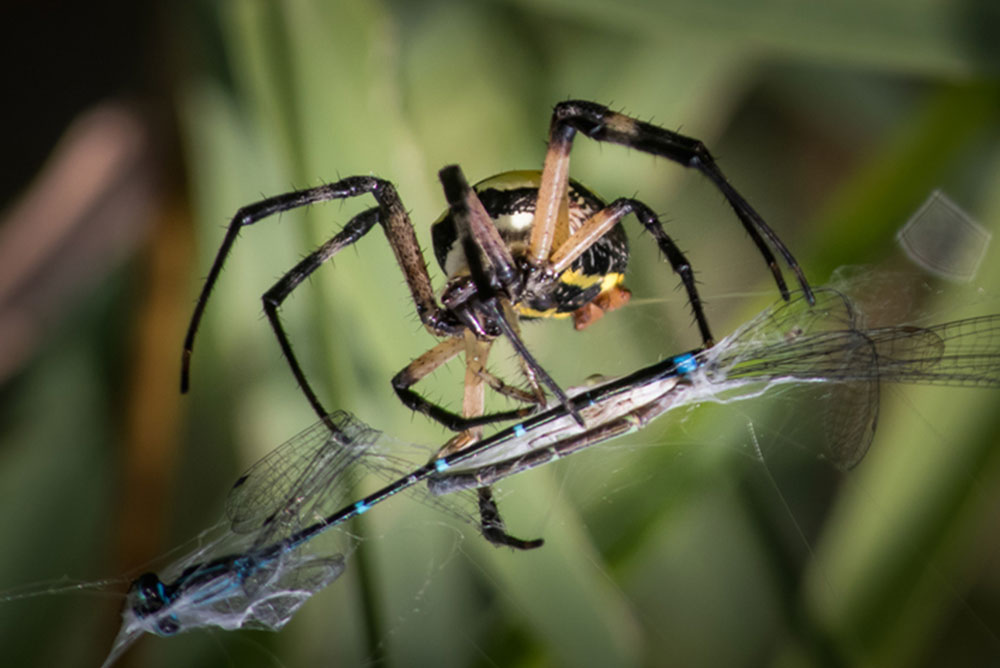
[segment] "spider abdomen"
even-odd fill
[[[545,292],[526,295],[515,307],[523,318],[567,317],[594,300],[603,293],[611,291],[622,283],[629,256],[628,240],[621,224],[617,224],[571,264]],[[542,172],[528,170],[505,172],[483,180],[472,186],[514,258],[525,257],[529,243],[540,181]],[[456,227],[449,211],[445,213],[431,227],[433,249],[438,262],[449,280],[469,273],[468,263],[457,239]],[[603,200],[578,182],[570,180],[567,191],[569,203],[567,221],[557,227],[554,242],[555,249],[581,226],[583,222],[606,206]]]

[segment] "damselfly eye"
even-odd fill
[[[155,613],[163,608],[167,603],[163,583],[155,573],[145,573],[132,582],[128,596],[131,610],[139,617],[145,617]]]
[[[170,636],[179,632],[180,628],[180,624],[175,615],[170,615],[157,622],[157,634],[165,636]]]

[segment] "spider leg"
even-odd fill
[[[289,294],[320,266],[344,247],[354,243],[368,232],[378,221],[380,212],[379,208],[371,208],[357,215],[337,234],[303,259],[284,275],[262,296],[263,308],[275,334],[282,352],[297,382],[313,409],[322,420],[328,421],[329,412],[322,405],[307,379],[294,353],[289,339],[281,323],[278,309]]]
[[[546,406],[546,397],[533,367],[527,363],[523,357],[518,356],[518,361],[522,372],[531,390],[531,394],[522,393],[523,396],[532,398],[526,400],[541,406]],[[521,335],[518,316],[509,302],[504,301],[503,306],[506,319],[519,339]],[[506,390],[514,391],[518,389],[506,387],[499,379],[493,378],[497,382],[504,386],[507,390],[499,389],[495,384],[489,384],[496,392],[504,394]]]
[[[500,395],[516,401],[537,406],[541,406],[545,404],[544,395],[539,396],[538,392],[528,390],[507,383],[486,369],[482,369],[479,374],[484,383],[492,390]],[[533,389],[538,386],[532,385]]]
[[[354,197],[368,193],[372,194],[378,203],[377,215],[370,210],[355,217],[345,229],[300,263],[268,293],[271,299],[280,303],[288,293],[323,262],[345,246],[352,244],[369,231],[376,221],[382,226],[409,288],[419,317],[429,331],[438,336],[454,336],[463,329],[437,304],[426,266],[410,220],[392,184],[376,177],[355,176],[334,183],[272,197],[241,208],[231,221],[196,304],[184,342],[182,357],[181,391],[186,392],[189,386],[190,364],[195,337],[209,298],[230,251],[242,228],[275,214],[321,202]],[[314,395],[310,400],[314,408],[320,410]],[[303,386],[300,369],[296,376]]]
[[[635,199],[620,198],[590,217],[567,239],[553,252],[548,262],[542,266],[542,275],[554,278],[570,267],[595,242],[631,212],[654,237],[660,250],[670,263],[673,270],[680,278],[688,296],[688,300],[699,329],[705,347],[711,347],[714,341],[696,288],[692,267],[684,255],[665,231],[656,214],[645,204]]]
[[[484,341],[477,339],[471,330],[466,330],[463,336],[450,339],[447,348],[442,348],[442,355],[447,355],[450,361],[460,350],[465,352],[466,367],[463,385],[462,417],[465,419],[481,417],[485,411],[485,399],[484,382],[482,377],[493,341]],[[482,425],[474,425],[462,431],[447,441],[435,454],[435,459],[447,456],[461,451],[480,440],[483,432]]]
[[[440,343],[417,358],[393,377],[392,385],[402,403],[412,410],[419,412],[433,419],[452,431],[463,431],[491,423],[524,418],[535,409],[525,408],[467,417],[448,410],[428,400],[410,388],[415,384],[464,350],[465,344],[463,337],[452,337]]]
[[[472,333],[467,331],[464,337],[464,345],[466,353],[466,366],[465,387],[463,401],[463,415],[467,417],[482,416],[485,406],[485,389],[482,376],[492,342],[477,340]],[[503,519],[488,487],[477,490],[480,516],[480,531],[489,542],[496,546],[504,546],[524,550],[538,548],[544,543],[543,539],[524,540],[507,533]],[[436,456],[440,457],[449,454],[449,446],[454,444],[453,450],[462,449],[480,439],[482,435],[482,427],[477,427],[466,431],[452,443],[447,444]]]
[[[502,331],[511,343],[515,351],[524,362],[527,368],[531,369],[541,383],[549,387],[559,402],[565,407],[567,411],[581,427],[586,425],[578,409],[550,375],[538,363],[531,354],[513,326],[507,318],[504,311],[509,309],[501,308],[494,297],[490,304]]]
[[[546,403],[544,393],[538,383],[527,377],[528,369],[521,369],[527,379],[530,390],[509,384],[488,369],[482,368],[477,371],[479,377],[485,385],[498,394],[507,398],[537,407],[544,407]],[[523,360],[517,359],[522,362],[523,368]]]
[[[580,425],[584,425],[581,415],[560,387],[532,356],[499,303],[497,293],[504,295],[509,299],[516,295],[520,288],[515,282],[516,273],[511,255],[474,190],[470,187],[461,170],[456,164],[442,169],[439,173],[451,211],[456,223],[470,273],[476,287],[475,300],[462,305],[454,305],[445,300],[445,304],[455,310],[464,308],[469,326],[479,332],[487,329],[480,316],[485,315],[490,323],[496,325],[509,340],[526,367],[530,369],[529,380],[537,379],[547,386]]]
[[[505,524],[499,512],[490,487],[479,487],[477,491],[481,523],[481,531],[484,537],[495,546],[505,546],[522,550],[536,549],[544,544],[544,539],[540,538],[528,540],[518,538],[511,535],[506,532]]]
[[[801,268],[791,253],[773,230],[728,181],[703,143],[697,140],[615,112],[602,105],[585,101],[571,100],[556,104],[551,122],[549,145],[544,164],[529,252],[529,261],[533,267],[541,267],[549,256],[561,207],[566,196],[570,148],[577,131],[597,141],[615,143],[668,159],[684,166],[698,170],[708,178],[725,197],[769,266],[782,296],[787,300],[789,295],[781,270],[767,243],[774,247],[795,275],[810,304],[815,302],[812,290]]]
[[[548,260],[554,240],[557,228],[565,224],[568,217],[568,201],[569,161],[575,129],[568,125],[557,123],[554,115],[550,128],[549,144],[545,157],[536,202],[535,214],[531,230],[528,253],[528,264],[532,267],[540,267]]]
[[[471,331],[466,330],[462,340],[466,359],[462,410],[464,417],[476,417],[485,414],[485,386],[481,374],[485,370],[487,361],[493,342],[478,340]],[[482,437],[483,427],[479,426],[465,431],[470,438],[477,440]]]
[[[474,263],[478,263],[481,269],[479,277],[474,274],[478,287],[488,286],[490,292],[503,292],[508,298],[515,299],[517,276],[514,260],[507,246],[476,193],[469,185],[459,165],[450,165],[439,171],[439,177],[456,225],[459,240],[466,252],[469,264],[471,270]]]

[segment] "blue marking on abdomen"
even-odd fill
[[[695,356],[689,353],[685,353],[685,354],[674,357],[673,362],[678,372],[685,375],[694,372],[700,366]]]

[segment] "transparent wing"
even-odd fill
[[[305,525],[315,517],[323,517],[326,509],[341,502],[352,486],[354,465],[366,455],[382,434],[343,410],[329,415],[334,431],[325,420],[318,422],[275,449],[248,469],[235,483],[227,499],[225,511],[233,532],[244,534],[261,532],[260,542],[291,532]]]
[[[816,304],[812,306],[800,295],[787,302],[779,302],[764,311],[721,341],[705,355],[706,366],[711,374],[731,378],[784,375],[806,378],[817,378],[828,372],[833,373],[844,368],[843,351],[853,345],[860,345],[855,336],[861,325],[861,317],[847,296],[830,289],[816,290]]]
[[[891,381],[966,387],[1000,387],[1000,315],[987,315],[923,328],[908,326],[878,328],[870,331],[869,335],[878,350],[880,376]]]

